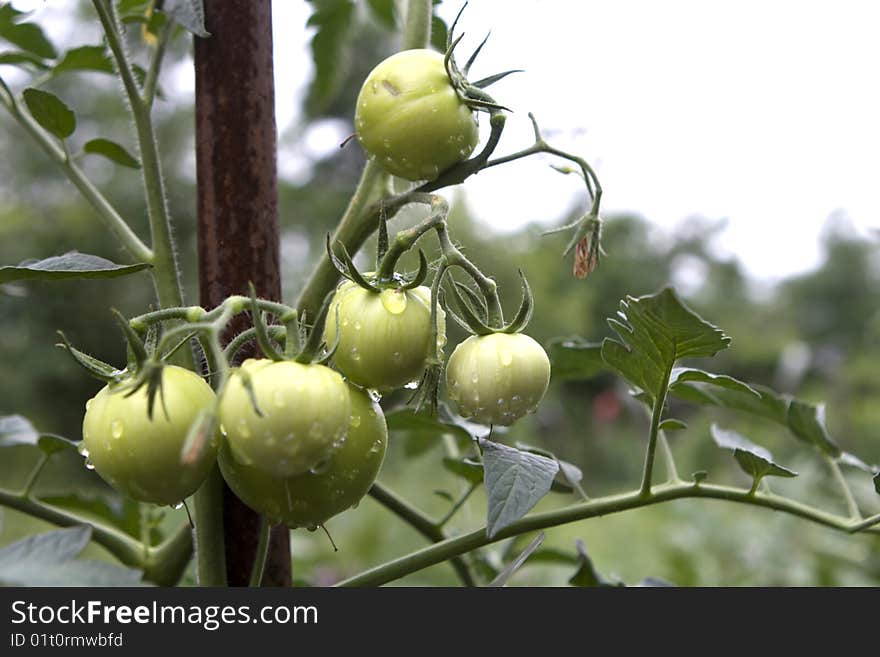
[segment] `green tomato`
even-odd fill
[[[374,68],[365,81],[357,99],[355,122],[357,137],[366,151],[376,158],[389,173],[410,180],[433,180],[444,170],[468,157],[473,151],[479,140],[478,128],[474,114],[460,99],[451,83],[444,66],[444,55],[431,50],[416,49],[403,51],[389,57]]]
[[[364,391],[350,386],[351,413],[346,440],[318,470],[293,477],[280,477],[274,476],[257,467],[246,465],[236,459],[228,444],[221,445],[219,463],[224,478],[235,494],[255,511],[292,528],[302,527],[315,528],[341,512],[358,504],[376,479],[384,458],[387,444],[387,428],[381,409]]]
[[[334,355],[334,361],[338,369],[351,381],[362,387],[381,390],[390,390],[419,379],[426,365],[426,361],[436,353],[436,347],[431,344],[430,288],[422,286],[409,290],[386,289],[379,293],[367,290],[348,280],[339,286],[330,305],[325,326],[324,339],[329,346],[336,342],[338,325],[338,345]],[[440,348],[445,344],[445,313],[438,305],[437,326],[437,341]]]
[[[305,473],[327,459],[341,443],[348,427],[350,408],[348,387],[338,373],[323,365],[249,358],[231,377],[220,403],[221,426],[232,452],[240,462],[276,476],[285,477]],[[243,378],[249,379],[259,414],[244,383]]]
[[[162,372],[162,393],[156,397],[151,420],[147,413],[148,402],[147,387],[143,386],[130,397],[126,388],[105,386],[87,403],[83,424],[83,443],[81,451],[98,474],[113,487],[138,501],[165,505],[178,503],[196,491],[207,475],[216,457],[217,444],[215,436],[194,462],[184,464],[181,459],[181,452],[190,427],[201,411],[210,407],[215,402],[215,394],[209,385],[195,373],[177,366],[165,366]]]
[[[545,351],[535,340],[524,334],[493,333],[485,336],[471,336],[455,348],[447,364],[446,377],[448,394],[455,401],[462,416],[484,424],[509,425],[528,413],[534,412],[547,390],[551,371],[549,359]]]

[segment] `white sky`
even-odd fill
[[[729,219],[718,248],[738,256],[752,275],[772,279],[817,265],[821,228],[830,214],[842,210],[861,233],[880,225],[880,37],[880,5],[871,2],[840,0],[833,2],[740,0],[735,3],[677,0],[652,1],[618,0],[471,0],[462,19],[461,59],[465,58],[489,29],[493,34],[473,70],[475,78],[513,67],[527,70],[492,87],[495,97],[514,109],[498,152],[509,152],[530,143],[531,131],[526,114],[533,110],[553,144],[584,155],[596,168],[605,190],[604,211],[632,210],[669,229],[690,215]],[[552,224],[581,197],[576,180],[553,173],[545,160],[512,165],[478,175],[464,185],[477,216],[495,226],[512,228],[535,219]],[[308,14],[306,3],[274,0],[278,90],[294,88],[310,66],[301,28]],[[351,132],[350,125],[309,134],[310,149],[335,146],[340,131]],[[293,118],[295,97],[279,93],[279,124]],[[440,12],[450,23],[460,4],[446,0]]]
[[[475,66],[474,78],[511,68],[527,69],[491,87],[496,98],[514,109],[498,152],[511,152],[532,142],[527,112],[534,111],[553,145],[583,155],[595,166],[605,191],[604,212],[636,211],[669,231],[689,215],[728,219],[728,226],[716,245],[722,253],[735,253],[755,277],[773,279],[813,267],[819,260],[819,235],[829,214],[843,212],[861,234],[880,226],[880,37],[880,4],[863,0],[740,0],[735,3],[691,0],[470,0],[460,26],[466,34],[459,55],[464,60],[489,29],[493,34]],[[312,32],[304,29],[311,7],[301,0],[273,0],[276,89],[281,175],[296,181],[306,174],[303,155],[315,156],[336,148],[352,125],[320,124],[298,135],[299,104],[313,70],[308,47]],[[537,220],[553,226],[573,204],[586,205],[576,179],[552,172],[548,159],[534,159],[485,172],[468,180],[465,190],[478,218],[501,230]],[[185,66],[174,72],[176,95],[192,94],[192,68]],[[16,0],[20,9],[60,10],[39,0]],[[450,23],[460,2],[444,0],[440,13]],[[70,26],[53,20],[49,32],[60,40]]]

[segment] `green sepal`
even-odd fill
[[[462,72],[466,77],[469,72],[471,67],[473,64],[491,35],[491,30],[484,38],[474,51],[462,69]]]
[[[489,335],[495,331],[480,319],[477,314],[465,300],[460,295],[455,285],[450,287],[450,292],[454,299],[462,315],[459,315],[450,309],[448,309],[453,317],[464,329],[477,335]]]
[[[534,308],[534,298],[526,278],[521,269],[517,269],[521,279],[522,287],[522,299],[521,304],[515,317],[502,331],[506,333],[518,333],[525,329],[531,319]]]
[[[56,331],[62,342],[55,345],[60,348],[65,349],[75,362],[88,372],[92,376],[106,383],[114,383],[119,381],[123,375],[122,371],[73,347],[62,331]]]
[[[326,240],[326,249],[329,257],[334,267],[341,276],[355,283],[361,287],[367,290],[378,293],[380,290],[366,280],[358,270],[353,261],[344,244],[340,241],[337,242],[341,250],[341,257],[334,252],[331,246],[331,238],[328,233]]]
[[[484,298],[478,294],[468,286],[453,279],[453,283],[460,293],[464,294],[482,321],[487,322],[488,320],[488,310]]]
[[[125,317],[117,309],[111,309],[111,312],[119,325],[126,339],[129,356],[129,364],[134,371],[139,371],[144,363],[149,357],[144,342]]]
[[[251,301],[251,309],[256,338],[259,348],[266,357],[276,362],[284,359],[275,346],[269,337],[268,332],[265,314],[259,309],[257,301],[256,291],[253,283],[249,283],[249,294]]]
[[[522,69],[512,69],[503,72],[488,76],[472,83],[473,86],[478,88],[483,89],[497,82],[511,74],[525,71]]]
[[[404,290],[409,290],[417,288],[423,284],[429,272],[429,268],[427,258],[423,250],[419,248],[419,267],[415,275],[406,283],[400,288]]]
[[[307,337],[304,341],[303,347],[295,359],[298,363],[309,364],[315,362],[316,356],[319,352],[323,339],[324,326],[335,291],[331,291],[325,297],[315,321],[308,331]],[[301,322],[301,328],[305,330],[305,324]]]

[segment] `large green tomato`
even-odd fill
[[[329,346],[336,342],[338,325],[339,339],[334,359],[337,368],[351,381],[363,387],[381,390],[390,390],[419,379],[426,365],[426,360],[435,354],[436,346],[431,344],[431,328],[430,289],[424,286],[409,290],[388,289],[378,293],[365,289],[347,280],[339,286],[330,305],[325,326],[324,339]],[[437,326],[437,340],[441,349],[445,342],[445,313],[438,305]]]
[[[215,400],[215,393],[203,379],[191,371],[175,366],[165,366],[162,372],[162,394],[156,397],[151,420],[147,415],[148,398],[146,385],[129,397],[127,388],[105,386],[87,403],[83,424],[83,454],[101,477],[118,490],[139,501],[165,505],[178,503],[196,491],[209,472],[216,457],[216,436],[212,439],[195,462],[184,464],[181,460],[181,452],[191,424],[202,410],[211,406]]]
[[[231,377],[220,403],[221,426],[232,452],[240,462],[276,476],[285,477],[304,473],[327,460],[344,439],[349,422],[350,406],[348,387],[338,373],[323,365],[261,359],[249,359]],[[257,412],[242,380],[243,376],[249,377],[255,399],[261,415]]]
[[[361,144],[391,174],[410,180],[433,180],[443,171],[471,154],[480,139],[474,114],[460,99],[450,81],[444,66],[444,55],[431,50],[415,49],[400,52],[386,59],[374,68],[365,81],[358,96],[355,117],[356,134]]]
[[[387,428],[381,408],[363,391],[350,386],[351,413],[346,440],[320,469],[293,477],[275,477],[256,467],[242,464],[224,442],[220,449],[219,464],[224,478],[235,494],[251,508],[276,522],[283,523],[292,528],[303,527],[314,528],[325,523],[328,519],[357,504],[374,482],[384,459],[387,442]]]
[[[485,336],[471,336],[455,348],[447,364],[446,377],[448,394],[455,401],[462,416],[484,424],[509,425],[537,408],[548,387],[551,370],[549,359],[545,351],[535,340],[524,334],[493,333]]]

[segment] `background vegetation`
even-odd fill
[[[711,246],[722,224],[698,217],[672,232],[650,224],[650,217],[608,216],[603,244],[609,255],[585,283],[572,279],[569,263],[560,261],[560,238],[542,237],[537,224],[501,237],[469,210],[466,196],[456,192],[451,228],[470,256],[518,302],[517,265],[527,273],[538,304],[529,333],[545,344],[557,336],[579,335],[594,341],[610,334],[606,321],[624,296],[646,294],[673,283],[690,306],[733,337],[733,345],[713,368],[746,381],[758,381],[814,402],[827,400],[829,429],[843,447],[871,463],[880,463],[880,374],[880,265],[877,244],[856,238],[843,215],[829,218],[823,237],[824,260],[816,270],[772,285],[749,279],[736,259],[719,260]],[[781,514],[712,501],[688,500],[549,530],[546,545],[573,553],[575,540],[583,539],[598,570],[631,583],[651,575],[679,585],[880,585],[880,557],[875,536],[849,537]],[[147,275],[127,279],[0,285],[0,415],[21,413],[40,429],[79,439],[84,402],[100,388],[53,346],[59,328],[80,348],[112,363],[124,361],[124,345],[107,309],[114,306],[129,316],[144,311],[152,300]],[[585,382],[554,381],[538,413],[510,430],[510,440],[545,446],[582,469],[588,495],[635,487],[640,476],[647,419],[620,379],[603,375]],[[5,265],[76,250],[124,259],[113,240],[98,229],[90,208],[10,118],[0,116],[0,261]],[[347,202],[364,162],[359,146],[352,144],[328,157],[309,160],[305,176],[281,182],[284,300],[289,303]],[[423,545],[423,538],[368,498],[359,507],[327,523],[340,550],[335,554],[323,534],[298,531],[293,534],[294,578],[303,583],[326,584]],[[841,506],[823,462],[799,451],[771,424],[732,418],[675,402],[688,427],[670,438],[683,473],[707,469],[711,481],[745,483],[745,477],[708,436],[711,420],[732,427],[772,450],[778,461],[807,476],[773,483],[775,489]],[[197,300],[194,236],[194,169],[191,98],[169,88],[157,109],[158,136],[164,156],[189,301]],[[316,121],[339,120],[351,125],[355,95],[369,67],[394,49],[393,33],[369,13],[355,13],[347,68],[335,72],[335,84],[313,84],[299,124],[282,138],[282,152],[308,153],[296,143]],[[442,492],[458,495],[464,484],[441,467],[442,445],[394,432],[380,479],[439,517],[450,506]],[[130,128],[116,79],[106,74],[85,72],[56,77],[45,86],[76,109],[82,127],[77,134],[108,137],[130,145]],[[73,453],[57,454],[39,485],[39,495],[79,509],[109,507],[136,536],[137,508],[108,489]],[[137,172],[95,160],[83,164],[139,233],[147,232]],[[0,455],[0,481],[4,488],[18,486],[34,456],[27,448],[8,448]],[[516,574],[511,584],[565,584],[572,567],[538,563]],[[1,546],[38,530],[43,523],[9,510],[2,510]],[[445,563],[404,579],[399,584],[452,584],[456,580]],[[456,518],[463,530],[481,525],[486,504],[479,491]],[[191,64],[190,40],[175,39],[167,70]],[[869,511],[877,506],[868,475],[852,475],[858,498]],[[93,18],[84,5],[76,44],[99,42]],[[168,509],[166,523],[176,525],[185,512]],[[550,495],[539,508],[565,503],[564,496]],[[496,559],[515,547],[506,542],[493,548]],[[402,396],[382,400],[387,409],[402,403]],[[393,229],[408,221],[402,214]]]

